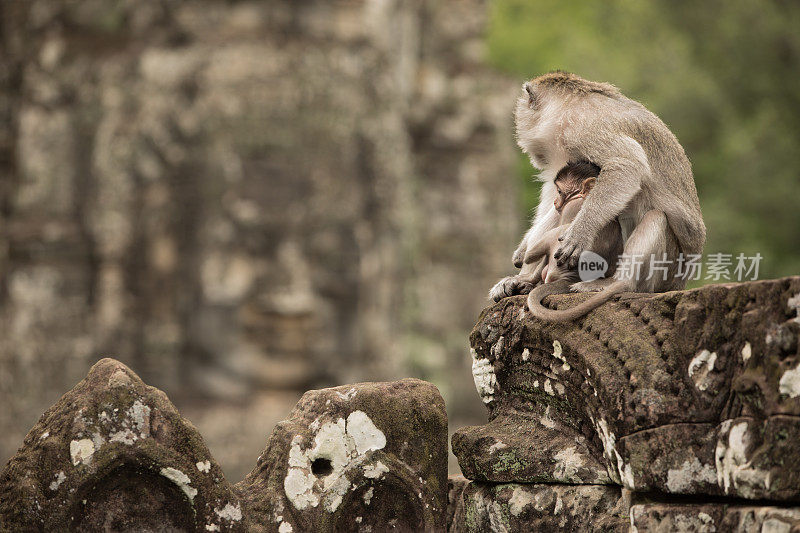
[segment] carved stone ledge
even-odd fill
[[[776,280],[711,286],[693,290],[650,295],[632,293],[606,304],[575,323],[551,324],[534,319],[524,309],[525,297],[511,297],[485,309],[471,335],[476,386],[490,412],[488,425],[460,429],[453,438],[453,449],[466,476],[476,480],[499,482],[614,483],[635,491],[692,494],[800,502],[800,456],[793,447],[800,436],[800,355],[798,351],[800,276]],[[550,306],[569,307],[589,296],[576,294],[549,298]]]
[[[470,532],[479,533],[488,531],[501,532],[524,531],[576,531],[617,532],[625,529],[628,524],[628,509],[619,487],[600,485],[507,484],[487,484],[474,482],[464,485],[457,497],[452,523],[449,532],[454,533]]]
[[[800,508],[785,508],[769,506],[760,506],[734,505],[718,503],[676,504],[653,503],[632,505],[630,512],[631,533],[654,531],[743,532],[786,532],[800,530]]]

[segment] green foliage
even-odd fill
[[[488,41],[492,63],[523,79],[556,69],[575,72],[587,78],[611,82],[660,116],[679,138],[693,164],[698,191],[708,231],[706,253],[762,253],[761,279],[800,273],[800,128],[800,3],[784,1],[747,2],[743,0],[698,2],[686,0],[609,0],[604,2],[493,0]],[[538,194],[528,186],[522,190],[528,212],[534,207]],[[528,166],[520,171],[527,181],[532,172]]]

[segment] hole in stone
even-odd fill
[[[318,477],[323,477],[327,476],[332,473],[333,470],[331,461],[326,458],[317,458],[312,462],[311,469],[313,474]]]

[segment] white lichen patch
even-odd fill
[[[604,456],[609,462],[611,467],[608,471],[609,476],[615,483],[623,483],[623,476],[628,477],[626,474],[630,473],[630,485],[632,488],[633,482],[632,471],[625,472],[622,459],[616,448],[616,436],[609,430],[607,422],[602,418],[594,424],[600,437],[603,446]]]
[[[107,411],[102,411],[98,417],[99,421],[104,425],[113,427],[115,430],[108,433],[108,442],[115,443],[122,443],[128,445],[134,444],[137,440],[149,437],[150,433],[150,407],[143,403],[137,399],[129,408],[124,411],[124,416],[118,419],[116,414],[109,415]],[[98,448],[105,442],[99,432],[94,440],[95,447]],[[115,409],[114,414],[119,410]]]
[[[540,422],[542,425],[550,429],[555,429],[556,425],[555,421],[550,417],[550,406],[547,406],[544,415],[541,417]]]
[[[563,349],[561,344],[559,340],[554,340],[553,343],[553,353],[552,355],[556,358],[561,360],[564,361],[564,359],[562,355]]]
[[[475,385],[483,403],[487,404],[493,401],[497,383],[494,369],[489,360],[485,358],[481,359],[477,359],[477,355],[473,348],[472,352],[473,356],[472,372]]]
[[[308,449],[303,449],[303,436],[297,435],[292,439],[288,462],[289,466],[284,482],[284,491],[295,508],[299,510],[318,506],[321,500],[327,512],[335,512],[351,485],[345,471],[367,461],[372,451],[383,449],[387,442],[384,434],[363,411],[354,411],[348,415],[347,419],[340,418],[334,422],[329,421],[321,424],[314,436],[313,445]],[[364,467],[364,476],[377,478],[390,470],[379,461]],[[330,471],[322,476],[316,476],[312,470],[312,463],[318,459],[329,460]]]
[[[95,450],[99,450],[106,442],[105,438],[103,436],[100,432],[96,431],[92,433],[91,437]]]
[[[66,476],[64,472],[60,470],[55,476],[55,480],[49,484],[49,490],[55,491],[59,488],[62,483],[66,480]]]
[[[131,407],[127,409],[127,414],[132,423],[133,429],[139,432],[140,439],[149,436],[149,423],[151,408],[143,403],[139,400],[136,400]]]
[[[563,502],[560,497],[560,496],[556,495],[556,502],[554,508],[553,514],[559,514],[560,512],[563,508]]]
[[[377,461],[374,465],[367,465],[363,467],[364,477],[371,479],[378,479],[384,475],[382,474],[389,472],[389,468],[381,462]]]
[[[78,440],[72,440],[70,443],[70,454],[73,465],[77,466],[79,464],[89,464],[95,451],[94,443],[89,439],[85,438]]]
[[[490,454],[497,451],[508,447],[509,446],[501,441],[498,440],[490,446],[488,450]]]
[[[747,457],[747,450],[750,444],[749,426],[748,422],[742,422],[732,425],[732,421],[728,420],[719,427],[722,435],[728,433],[727,439],[723,438],[718,439],[715,454],[715,463],[717,474],[717,483],[728,495],[733,488],[733,494],[740,495],[750,499],[763,496],[764,489],[769,489],[769,479],[768,472],[753,468]]]
[[[689,489],[708,484],[715,484],[717,480],[717,476],[714,466],[703,464],[695,457],[686,461],[678,469],[669,469],[667,473],[667,486],[671,493],[681,494],[688,493]]]
[[[192,502],[198,491],[195,488],[191,487],[191,479],[183,471],[170,467],[165,467],[160,470],[160,474],[174,483],[186,494],[190,501]]]
[[[353,440],[358,454],[362,455],[369,451],[382,449],[386,444],[386,439],[384,433],[377,428],[369,417],[362,411],[358,410],[348,414],[347,423],[347,434],[351,436]]]
[[[618,462],[620,469],[620,476],[622,483],[624,487],[630,490],[635,490],[635,482],[633,474],[632,466],[629,464],[624,464],[620,455],[617,453]]]
[[[210,471],[211,465],[210,461],[206,459],[206,461],[197,462],[196,467],[199,471],[203,473],[207,473]]]
[[[372,497],[373,497],[374,493],[373,487],[369,487],[369,489],[364,493],[363,498],[365,505],[370,505]]]
[[[522,360],[524,361],[528,361],[530,358],[530,352],[528,348],[525,348],[522,353],[521,356]]]
[[[333,482],[323,496],[323,505],[326,511],[334,513],[343,500],[343,498],[351,487],[351,482],[344,474]]]
[[[562,362],[562,369],[567,372],[571,367],[563,355],[563,349],[561,343],[557,340],[553,340],[553,356]]]
[[[284,480],[284,490],[288,498],[297,509],[302,510],[310,507],[316,507],[319,503],[319,495],[314,492],[315,477],[304,471],[298,468],[290,468]]]
[[[505,336],[500,336],[495,343],[491,346],[490,351],[491,355],[496,359],[501,357],[503,351],[505,346]]]
[[[45,431],[40,437],[39,436],[40,440],[47,439],[45,438],[49,437],[50,433],[49,431]]]
[[[337,391],[336,393],[339,398],[345,401],[348,401],[355,397],[357,393],[357,389],[354,387],[350,389],[345,393],[341,393]]]
[[[239,504],[234,505],[230,503],[228,503],[221,509],[215,507],[214,511],[220,519],[230,521],[240,521],[242,518],[242,512]]]
[[[561,481],[571,483],[579,483],[582,481],[578,475],[579,470],[584,466],[584,459],[577,451],[575,447],[569,447],[558,452],[554,457],[555,464],[553,472],[554,477]]]
[[[214,523],[209,524],[205,525],[205,529],[208,531],[220,531],[220,527],[216,524]]]
[[[509,507],[510,513],[514,516],[519,516],[523,511],[525,507],[535,502],[532,494],[520,487],[515,487],[509,500]]]
[[[781,394],[785,394],[792,398],[800,396],[800,363],[796,368],[788,370],[782,375],[779,384],[779,391]]]
[[[280,533],[291,533],[293,532],[293,528],[291,524],[287,522],[281,522],[279,526],[278,531]]]
[[[748,342],[747,341],[741,351],[741,354],[743,363],[747,363],[747,362],[750,358],[752,354],[752,348],[750,343]]]
[[[109,433],[109,442],[120,442],[129,445],[133,444],[138,439],[138,435],[130,429],[127,428],[116,432]]]
[[[710,352],[704,348],[693,358],[688,367],[688,374],[699,391],[706,391],[710,383],[710,375],[714,368],[717,357],[716,352]]]

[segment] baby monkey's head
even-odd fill
[[[583,198],[589,193],[596,183],[600,170],[598,166],[588,161],[579,161],[569,163],[559,170],[554,181],[557,191],[557,195],[553,205],[560,214],[565,206],[573,200]]]

